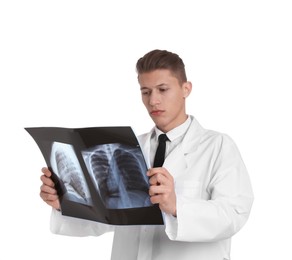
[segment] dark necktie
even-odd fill
[[[158,140],[159,138],[159,143],[157,148],[155,156],[154,161],[153,167],[161,167],[163,165],[165,157],[166,143],[166,141],[170,141],[169,140],[166,134],[160,134]]]

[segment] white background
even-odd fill
[[[115,125],[131,125],[138,134],[148,131],[153,125],[142,104],[135,69],[136,60],[145,53],[156,48],[177,52],[184,60],[189,80],[193,82],[193,91],[187,102],[188,112],[196,117],[204,127],[227,133],[235,140],[241,152],[250,174],[255,194],[254,206],[248,223],[233,239],[232,254],[233,260],[292,259],[291,244],[292,219],[291,168],[292,126],[291,122],[292,52],[292,9],[289,1],[181,1],[121,1],[117,0],[107,1],[17,1],[0,1],[0,89],[1,133],[0,137],[1,179],[1,214],[0,229],[2,241],[0,253],[0,259],[81,259],[110,259],[112,234],[99,237],[79,238],[54,235],[49,232],[50,209],[39,198],[40,170],[45,164],[39,149],[23,127],[32,126],[52,126],[77,127]]]

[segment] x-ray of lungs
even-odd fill
[[[149,179],[146,173],[148,168],[137,138],[131,127],[127,126],[116,127],[63,128],[55,127],[29,127],[25,129],[33,138],[39,147],[43,155],[49,169],[53,171],[52,180],[54,181],[56,189],[60,198],[62,215],[95,221],[102,223],[114,225],[163,225],[164,221],[159,206],[151,203],[149,193]]]
[[[89,173],[94,184],[106,208],[112,209],[135,208],[153,206],[150,201],[148,192],[149,188],[148,179],[146,175],[147,170],[144,161],[143,156],[139,148],[132,147],[122,144],[115,143],[111,144],[104,144],[95,146],[82,152],[83,157]]]
[[[78,160],[72,145],[58,142],[54,142],[52,145],[51,155],[50,159],[52,168],[54,172],[60,179],[63,183],[65,187],[67,192],[66,196],[68,200],[75,201],[84,204],[88,205],[92,205],[92,200],[90,196],[89,190],[83,174]]]

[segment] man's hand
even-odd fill
[[[171,175],[165,168],[161,167],[156,167],[158,168],[152,168],[147,172],[147,176],[149,176],[150,189],[149,190],[150,199],[153,204],[159,204],[160,209],[166,213],[171,214],[176,217],[176,196],[174,186],[174,181],[172,176]]]
[[[60,209],[60,205],[59,198],[56,191],[54,183],[51,178],[52,173],[51,173],[49,169],[44,167],[42,170],[43,175],[41,177],[42,184],[40,188],[40,197],[49,205],[58,210]]]

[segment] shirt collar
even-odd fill
[[[187,120],[182,124],[178,126],[166,133],[170,141],[172,141],[181,136],[184,135],[191,123],[191,118],[192,117],[188,116]],[[154,130],[156,135],[155,138],[157,142],[160,134],[162,134],[164,133],[155,126]]]

